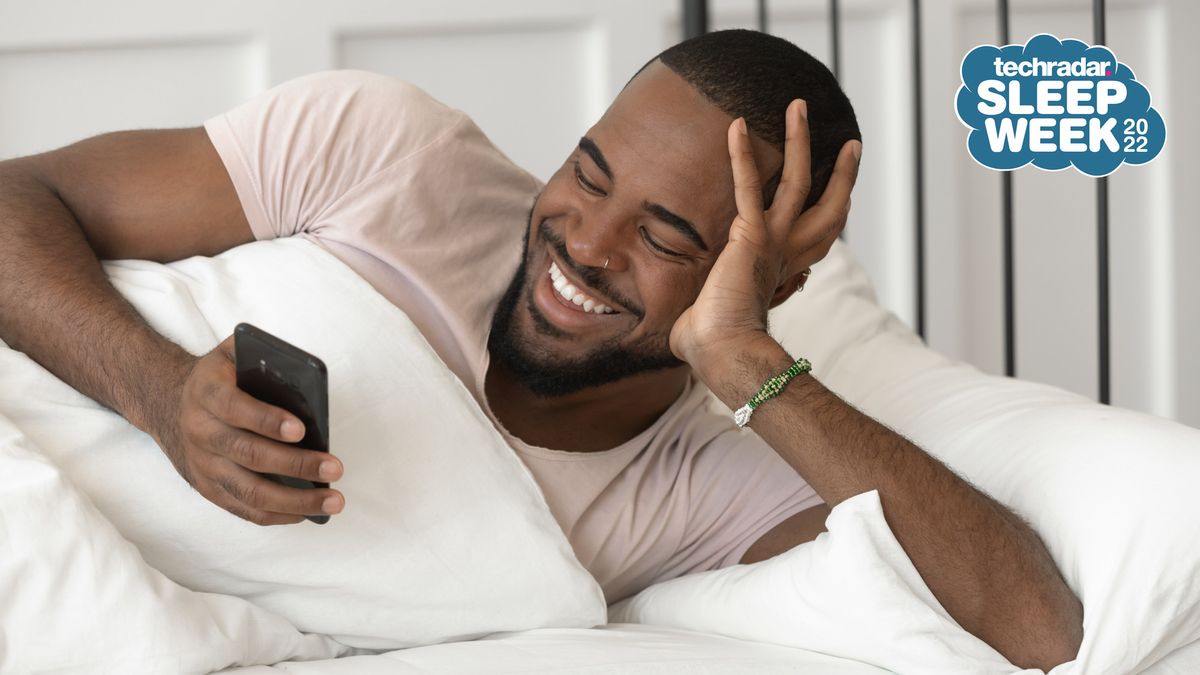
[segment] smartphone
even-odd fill
[[[237,387],[257,399],[290,412],[304,424],[306,435],[292,446],[324,452],[329,452],[328,379],[326,367],[320,359],[265,331],[248,323],[239,323],[235,329],[235,352]],[[315,482],[282,475],[262,473],[266,477],[288,486],[303,488],[329,488],[328,482]],[[306,516],[308,520],[320,524],[328,522],[330,515],[319,514]]]

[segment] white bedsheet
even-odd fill
[[[304,675],[406,675],[418,673],[489,674],[541,674],[566,673],[592,675],[762,675],[812,673],[827,675],[876,675],[889,672],[860,662],[829,656],[817,652],[746,641],[671,628],[639,624],[615,623],[589,629],[542,629],[494,634],[475,641],[442,644],[365,656],[229,669],[220,672],[241,675],[270,675],[281,673]]]
[[[864,663],[811,651],[745,641],[685,630],[640,624],[615,623],[590,629],[543,629],[495,634],[476,641],[452,643],[395,651],[382,654],[307,661],[292,661],[269,666],[233,668],[218,672],[222,675],[268,675],[287,673],[298,675],[406,675],[419,673],[492,674],[536,673],[546,675],[561,673],[589,675],[686,675],[710,673],[724,675],[760,675],[808,673],[826,675],[873,675],[891,672]],[[1194,675],[1200,672],[1200,641],[1175,651],[1138,675]]]
[[[1197,641],[1176,650],[1163,659],[1155,663],[1149,668],[1143,671],[1138,675],[1194,675],[1200,672],[1200,641]]]

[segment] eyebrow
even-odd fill
[[[672,227],[687,237],[703,251],[708,252],[709,248],[695,227],[686,219],[656,203],[646,201],[641,205],[644,209],[658,219]],[[591,158],[600,170],[610,181],[615,181],[612,172],[603,154],[595,143],[589,138],[585,136],[579,140],[579,148]]]
[[[613,180],[613,175],[609,166],[601,151],[590,138],[583,136],[579,142],[579,146],[596,164],[601,171],[610,181]]]

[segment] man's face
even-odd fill
[[[523,261],[497,309],[489,342],[492,359],[506,364],[535,394],[557,396],[616,381],[638,373],[686,365],[671,353],[668,337],[676,319],[696,298],[727,238],[729,226],[736,214],[726,134],[732,120],[676,74],[655,61],[630,82],[548,182],[531,209]],[[779,152],[753,136],[761,176],[770,176],[782,161]],[[582,307],[564,297],[564,291],[583,300]],[[600,303],[614,310],[610,313],[596,313]]]

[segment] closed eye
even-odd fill
[[[639,227],[639,231],[644,241],[651,247],[664,254],[675,257],[684,257],[684,254],[664,247],[656,242],[649,234],[645,227]]]
[[[597,186],[585,177],[581,169],[579,161],[577,159],[574,166],[575,177],[580,186],[587,192],[594,195],[603,196],[604,192]]]

